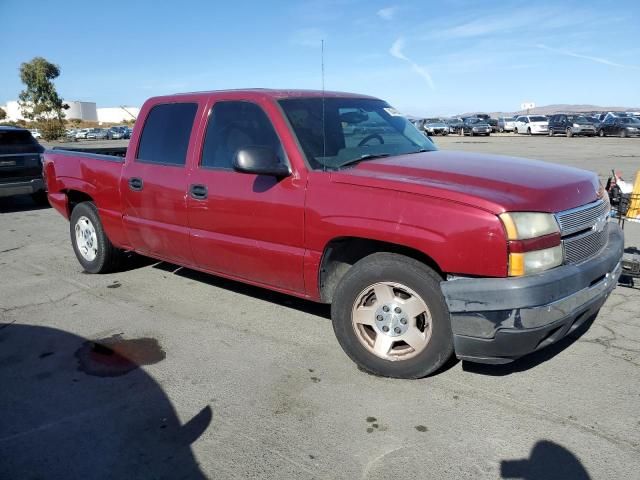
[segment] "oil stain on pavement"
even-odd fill
[[[149,365],[157,363],[165,359],[166,354],[155,338],[123,339],[121,335],[114,335],[104,339],[84,342],[80,349],[76,351],[75,355],[78,360],[78,369],[89,375],[101,377],[114,377],[124,375],[128,373],[142,365]]]

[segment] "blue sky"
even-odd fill
[[[98,102],[98,106],[139,105],[149,96],[176,92],[249,87],[321,88],[320,39],[325,39],[325,88],[378,95],[407,114],[451,114],[472,111],[516,111],[524,100],[541,105],[556,103],[584,103],[612,106],[640,107],[640,0],[596,1],[467,1],[463,0],[415,1],[336,0],[264,1],[132,1],[101,2],[0,0],[3,46],[0,58],[0,104],[16,98],[21,88],[18,75],[19,64],[40,55],[61,66],[62,76],[55,82],[64,99]]]

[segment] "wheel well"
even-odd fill
[[[70,215],[74,208],[79,204],[83,202],[90,201],[94,200],[87,194],[83,192],[75,190],[68,190],[64,193],[66,193],[68,200],[68,211]]]
[[[417,260],[429,266],[444,279],[445,276],[441,269],[433,259],[419,250],[397,244],[362,238],[349,237],[335,239],[328,243],[324,250],[319,271],[319,286],[321,300],[326,303],[331,303],[335,291],[341,279],[356,262],[371,254],[379,252],[397,253]]]

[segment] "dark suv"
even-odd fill
[[[30,194],[39,203],[46,203],[47,199],[42,174],[42,167],[41,154],[45,150],[33,137],[29,131],[25,129],[4,126],[0,126],[0,197],[24,194]]]
[[[548,128],[548,135],[553,136],[556,134],[564,134],[568,137],[571,137],[575,135],[594,136],[596,135],[596,129],[593,124],[584,115],[562,114],[556,114],[549,117]]]

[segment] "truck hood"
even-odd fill
[[[597,175],[584,170],[523,158],[450,151],[433,151],[429,152],[364,161],[351,168],[332,173],[331,181],[373,188],[380,188],[429,196],[475,206],[497,214],[507,211],[532,211],[553,213],[577,207],[597,200],[603,194]]]

